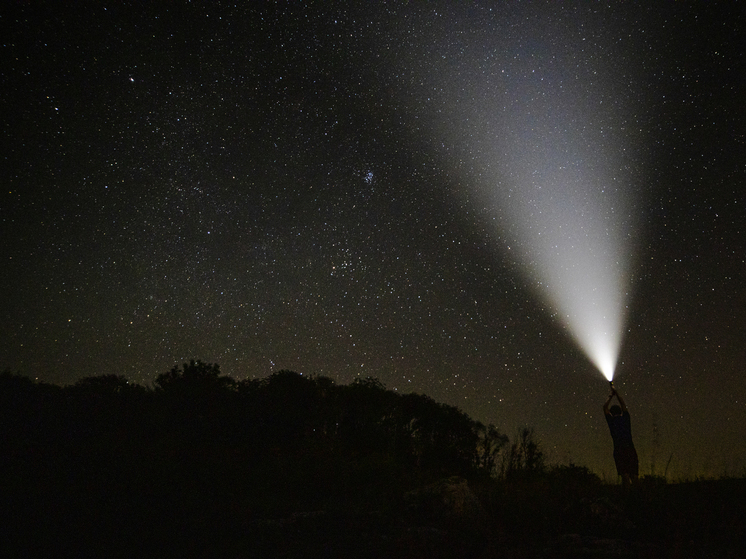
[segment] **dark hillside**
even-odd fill
[[[285,370],[260,380],[236,381],[220,374],[219,366],[193,362],[159,376],[153,389],[135,385],[118,375],[85,378],[66,388],[40,383],[7,372],[0,374],[0,501],[0,555],[6,557],[98,556],[105,557],[581,557],[737,557],[745,549],[746,483],[738,479],[669,485],[658,479],[644,480],[630,492],[604,484],[584,466],[548,466],[531,430],[525,430],[511,442],[493,426],[484,426],[453,407],[437,403],[426,396],[391,392],[375,379],[364,379],[343,387],[324,377],[308,378]]]

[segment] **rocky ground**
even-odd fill
[[[251,544],[238,554],[248,557],[316,557],[484,558],[688,558],[713,557],[738,558],[746,556],[746,517],[744,513],[745,480],[729,480],[670,485],[642,486],[625,493],[620,487],[601,487],[597,495],[568,502],[563,510],[554,509],[551,493],[543,496],[545,506],[536,508],[538,495],[523,494],[529,512],[500,510],[475,492],[463,478],[453,477],[408,493],[400,510],[394,514],[377,511],[350,514],[320,511],[297,513],[285,518],[252,521],[247,528]]]

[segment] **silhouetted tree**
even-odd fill
[[[414,463],[423,468],[433,468],[451,472],[465,474],[477,464],[477,450],[478,436],[477,423],[456,407],[440,404],[425,395],[408,394],[401,397],[402,414],[401,419],[402,430],[409,435],[408,449]],[[405,446],[400,441],[400,448]]]
[[[497,459],[500,453],[509,442],[508,437],[500,432],[492,423],[487,426],[477,422],[477,431],[479,438],[477,448],[477,466],[489,475],[493,475],[497,473]]]
[[[317,387],[311,378],[289,370],[281,370],[267,377],[260,385],[261,397],[259,404],[266,431],[266,436],[270,437],[272,447],[299,450],[301,440],[310,438],[316,429],[320,429],[320,398]]]
[[[386,453],[392,451],[395,430],[394,425],[395,412],[398,395],[392,391],[388,391],[380,380],[370,377],[356,379],[348,386],[340,387],[339,398],[340,410],[338,432],[339,439],[344,448],[350,451],[358,453],[367,453],[372,451]]]
[[[159,416],[157,423],[174,437],[178,434],[179,440],[193,444],[205,445],[233,439],[232,430],[236,428],[238,419],[236,415],[238,394],[236,381],[230,377],[221,375],[219,365],[192,360],[180,368],[174,366],[169,372],[158,375],[154,383],[159,403],[154,412]]]
[[[131,384],[124,376],[112,374],[97,376],[80,378],[74,385],[75,388],[89,393],[112,394],[118,394],[132,389],[136,390],[143,389],[139,385]]]
[[[175,366],[169,372],[158,375],[154,384],[158,390],[167,391],[194,392],[207,390],[224,389],[235,390],[236,382],[230,377],[220,375],[220,368],[218,364],[207,364],[199,360],[192,360],[187,364],[183,364],[182,368]]]
[[[519,433],[517,439],[511,445],[509,451],[505,457],[503,468],[503,474],[505,478],[526,477],[530,477],[545,472],[545,462],[543,453],[535,440],[535,434],[533,428],[524,428]]]

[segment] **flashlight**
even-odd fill
[[[610,380],[609,383],[610,386],[612,391],[616,390],[615,389],[613,382],[613,381]]]

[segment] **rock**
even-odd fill
[[[482,507],[477,498],[469,487],[467,480],[458,476],[452,476],[427,486],[406,493],[404,499],[409,513],[427,521],[475,520],[482,517],[483,513]]]
[[[612,557],[622,559],[630,559],[642,557],[659,557],[661,551],[656,544],[632,541],[616,538],[599,538],[577,534],[565,534],[550,543],[542,555],[546,557],[576,559],[589,558],[602,558]]]

